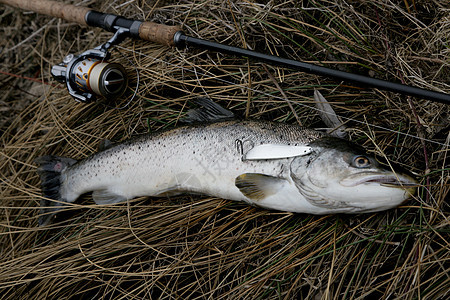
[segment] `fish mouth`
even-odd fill
[[[398,188],[404,188],[411,189],[417,187],[418,184],[416,180],[409,176],[404,174],[398,174],[390,173],[390,174],[371,172],[364,172],[351,175],[347,177],[340,181],[341,186],[351,187],[363,184],[367,185],[376,184],[383,186]]]

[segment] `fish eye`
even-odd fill
[[[357,168],[366,168],[370,167],[371,164],[369,159],[366,156],[360,155],[353,157],[352,166],[353,166]]]

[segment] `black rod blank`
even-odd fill
[[[318,75],[325,76],[336,79],[354,83],[359,86],[376,88],[430,100],[446,104],[450,104],[450,95],[442,93],[423,89],[406,85],[373,78],[361,75],[345,72],[311,64],[275,56],[261,53],[254,51],[226,45],[193,37],[187,36],[181,31],[175,34],[174,39],[175,45],[179,47],[187,45],[233,55],[242,57],[246,57],[277,66],[284,67]]]

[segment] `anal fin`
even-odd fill
[[[104,190],[97,190],[93,192],[92,197],[96,204],[101,205],[113,204],[123,202],[128,199],[127,198],[121,195],[116,194],[106,189],[102,189]]]

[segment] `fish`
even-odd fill
[[[414,195],[418,183],[411,175],[385,167],[363,148],[347,140],[331,136],[323,132],[290,124],[257,120],[238,120],[233,113],[208,98],[201,98],[197,100],[199,108],[190,110],[184,120],[186,124],[175,128],[137,136],[119,144],[108,147],[80,161],[69,158],[49,155],[36,159],[43,194],[39,225],[44,226],[50,223],[58,210],[75,201],[82,195],[91,192],[94,202],[100,206],[123,202],[137,197],[165,197],[186,193],[204,195],[243,202],[266,209],[319,215],[342,213],[356,214],[382,211],[396,207]]]

